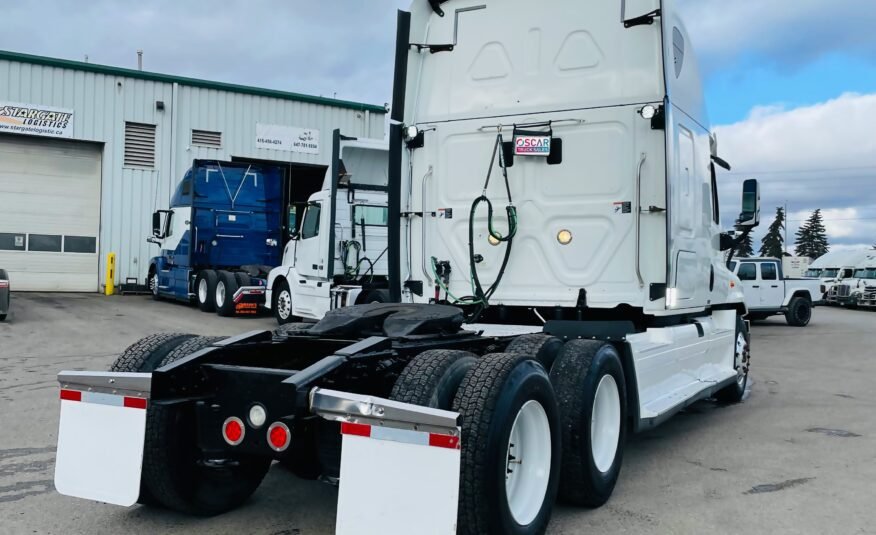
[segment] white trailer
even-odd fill
[[[304,212],[300,233],[294,234],[284,248],[282,264],[270,271],[267,283],[266,307],[272,310],[277,321],[281,325],[304,319],[319,320],[330,310],[355,304],[388,302],[389,298],[387,275],[387,169],[388,157],[386,141],[340,137],[335,174],[329,170],[323,189],[310,197]]]
[[[247,333],[227,340],[166,333],[146,338],[122,353],[110,372],[64,372],[58,377],[64,387],[55,484],[62,493],[123,504],[154,503],[193,514],[217,514],[234,508],[254,493],[273,459],[282,461],[303,477],[340,478],[337,530],[344,533],[544,533],[556,496],[583,506],[598,507],[609,499],[619,477],[627,434],[654,427],[695,401],[712,396],[727,404],[743,400],[749,373],[749,336],[742,285],[727,267],[723,252],[740,244],[720,229],[716,164],[727,168],[708,129],[698,68],[689,37],[671,0],[525,2],[521,0],[416,0],[410,13],[399,12],[389,163],[387,270],[392,303],[331,309],[319,323],[302,329]],[[737,229],[744,235],[760,221],[757,181],[746,181]],[[99,441],[123,420],[129,425],[110,462],[100,455]],[[114,388],[111,398],[90,393]]]

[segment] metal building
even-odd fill
[[[346,135],[373,138],[384,138],[386,107],[107,66],[0,51],[0,267],[8,270],[17,290],[71,291],[97,291],[104,286],[105,257],[110,251],[117,254],[115,285],[134,277],[143,284],[151,257],[158,254],[157,246],[147,243],[153,210],[166,208],[175,185],[195,158],[282,163],[294,188],[295,180],[321,180],[331,161],[332,130],[338,128]]]

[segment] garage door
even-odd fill
[[[13,290],[92,292],[98,290],[98,243],[100,219],[100,191],[101,147],[93,144],[18,136],[0,135],[0,263],[0,267],[9,272]]]

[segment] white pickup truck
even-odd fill
[[[800,278],[784,278],[782,268],[782,263],[776,258],[742,258],[731,262],[730,268],[739,278],[743,286],[745,303],[749,311],[748,318],[752,320],[762,320],[773,315],[784,314],[788,325],[803,327],[807,325],[811,318],[811,308],[820,302],[822,294],[820,289],[821,283],[820,279]]]

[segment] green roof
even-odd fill
[[[4,60],[111,75],[168,83],[177,83],[188,86],[288,100],[331,106],[362,111],[368,111],[380,113],[386,113],[386,108],[382,106],[276,90],[164,74],[62,59],[13,52],[0,50],[0,60]]]

